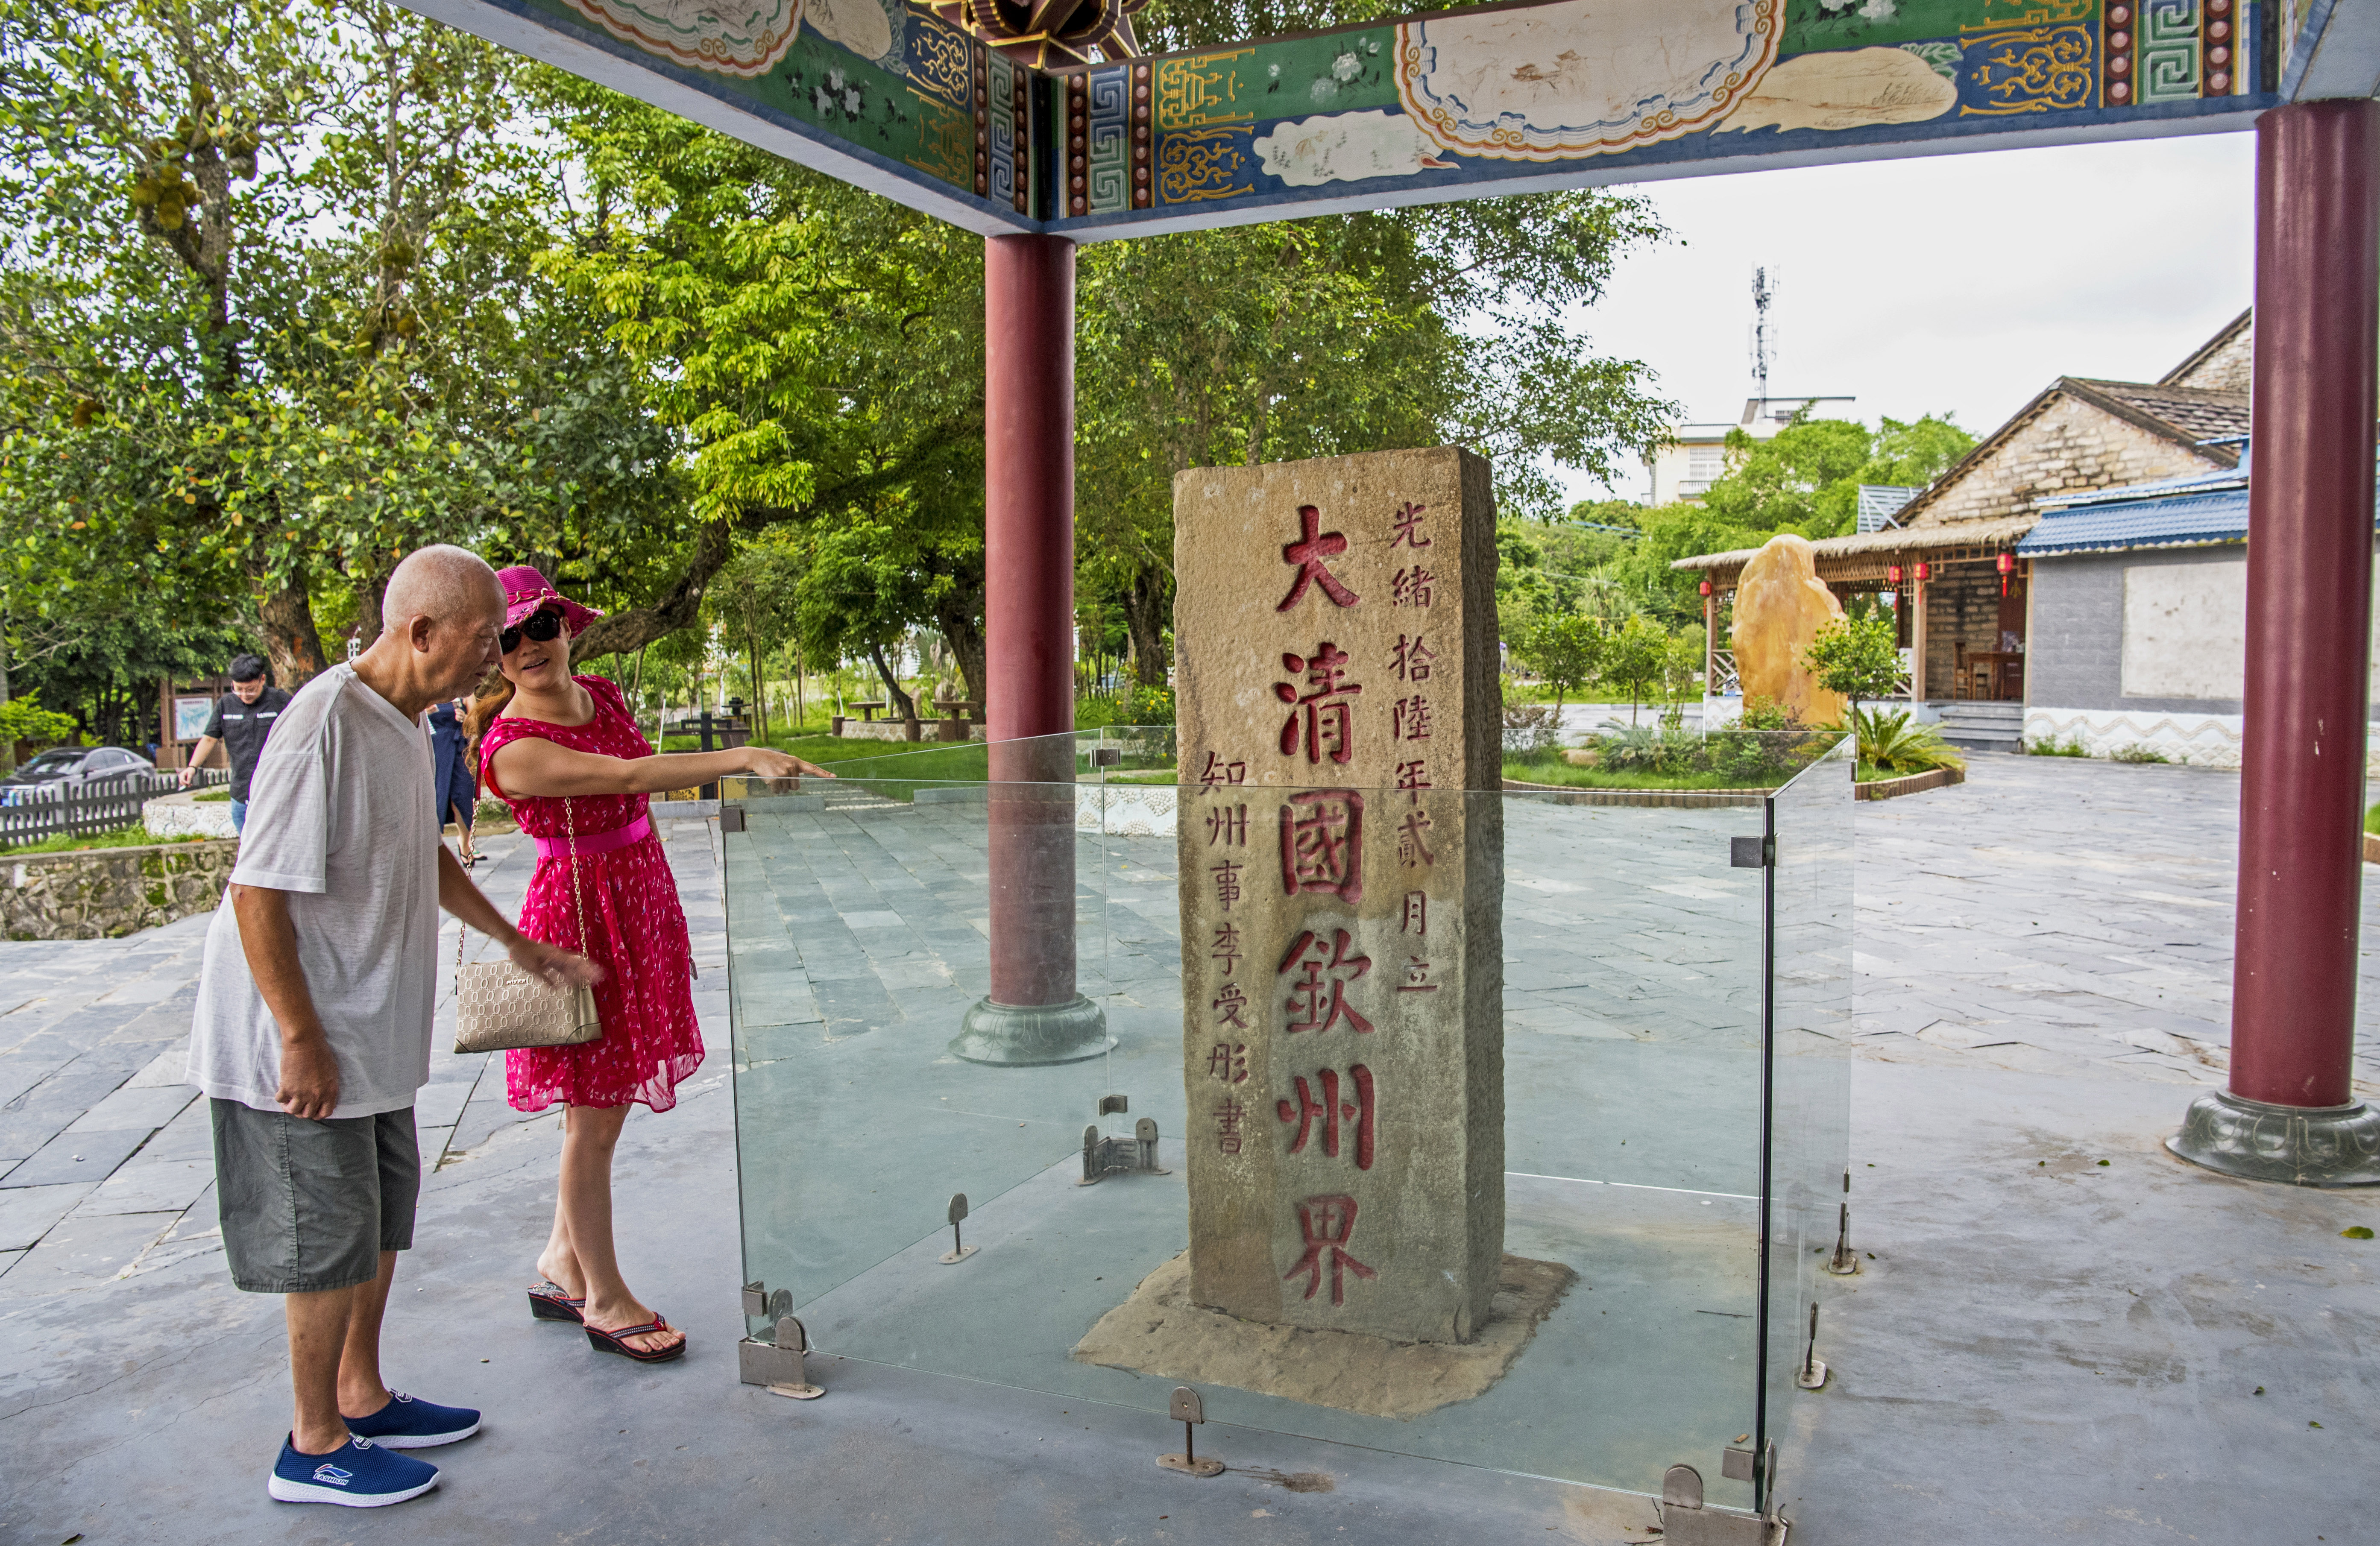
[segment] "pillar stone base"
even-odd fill
[[[1024,1007],[998,1004],[987,996],[970,1009],[964,1018],[962,1033],[949,1044],[949,1050],[962,1059],[985,1064],[1010,1066],[1039,1066],[1070,1063],[1099,1056],[1117,1045],[1106,1033],[1104,1010],[1078,994],[1069,1002],[1050,1006]]]
[[[2242,1097],[2225,1090],[2202,1093],[2191,1105],[2180,1132],[2166,1140],[2168,1149],[2182,1159],[2238,1178],[2313,1187],[2380,1185],[2380,1110],[2367,1102],[2317,1108],[2276,1105]]]

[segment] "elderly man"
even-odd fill
[[[295,1392],[295,1419],[267,1483],[273,1499],[376,1507],[419,1495],[436,1484],[438,1467],[395,1451],[449,1443],[478,1431],[479,1413],[389,1392],[379,1371],[379,1331],[399,1251],[409,1248],[420,1169],[411,1106],[428,1076],[440,907],[504,944],[515,963],[557,984],[593,978],[584,959],[525,938],[474,886],[439,839],[425,708],[469,690],[497,661],[505,596],[488,564],[459,548],[432,546],[406,558],[386,586],[381,636],[365,654],[307,682],[284,710],[256,767],[251,793],[260,836],[246,840],[206,942],[190,1054],[190,1078],[211,1099],[219,1209],[226,1258],[238,1289],[284,1295]]]

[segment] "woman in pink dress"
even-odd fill
[[[471,719],[480,778],[506,802],[540,852],[518,925],[528,937],[579,949],[605,970],[594,991],[602,1036],[581,1045],[510,1050],[506,1055],[507,1098],[516,1110],[539,1111],[563,1101],[565,1136],[553,1229],[538,1265],[546,1281],[528,1292],[534,1315],[582,1323],[594,1348],[652,1363],[682,1356],[686,1337],[630,1291],[616,1264],[610,1178],[614,1147],[631,1103],[662,1113],[675,1105],[674,1087],[700,1066],[704,1049],[690,996],[690,942],[671,869],[647,814],[648,795],[735,776],[832,776],[791,755],[756,745],[714,753],[655,755],[613,682],[569,671],[570,643],[599,614],[558,594],[536,569],[519,565],[499,574],[508,599],[500,688],[474,704]]]

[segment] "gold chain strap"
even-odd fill
[[[578,953],[586,956],[588,939],[583,911],[583,891],[577,866],[578,857],[575,843],[575,819],[569,797],[565,796],[565,837],[571,847],[566,856],[570,865],[575,911],[579,936]],[[455,956],[454,991],[458,999],[460,993],[459,975],[468,927],[457,919],[457,945]]]

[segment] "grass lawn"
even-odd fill
[[[1503,777],[1526,783],[1594,789],[1701,791],[1777,787],[1792,775],[1787,773],[1776,775],[1773,782],[1749,782],[1738,776],[1717,772],[1705,772],[1670,775],[1634,771],[1613,771],[1578,767],[1560,761],[1539,761],[1507,758],[1503,765]]]
[[[229,802],[231,797],[227,787],[199,792],[193,796],[193,803]]]
[[[173,843],[209,840],[198,835],[162,839],[148,833],[144,827],[136,824],[110,831],[93,834],[62,834],[32,843],[0,849],[0,853],[18,855],[74,852],[104,848],[136,846],[158,846]]]

